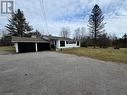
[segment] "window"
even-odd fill
[[[65,47],[65,41],[60,41],[60,47]]]
[[[66,44],[76,44],[76,41],[72,41],[74,40],[70,41],[66,41]]]
[[[72,40],[71,42],[70,40],[70,44],[76,44],[76,41]]]
[[[79,46],[79,41],[77,41],[77,46]]]

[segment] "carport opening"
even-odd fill
[[[37,43],[38,51],[41,51],[50,50],[50,43]]]
[[[36,43],[18,43],[18,47],[19,53],[34,52],[36,51],[35,44]]]

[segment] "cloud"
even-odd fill
[[[116,35],[120,37],[123,36],[124,33],[127,33],[127,23],[126,25],[127,21],[127,17],[126,16],[122,16],[116,19],[109,19],[107,20],[106,29],[108,33],[116,34]],[[127,14],[126,13],[126,15],[127,15]]]
[[[48,32],[54,35],[59,35],[61,28],[62,27],[70,26],[72,31],[73,31],[78,27],[83,26],[87,28],[88,21],[91,11],[95,4],[98,4],[102,10],[104,14],[105,18],[105,22],[107,23],[105,28],[108,33],[116,33],[117,35],[121,35],[126,32],[127,28],[127,23],[126,25],[127,17],[127,0],[43,0],[44,2],[43,1],[44,8],[42,5],[41,0],[15,0],[15,10],[19,8],[19,9],[23,10],[28,22],[36,29],[38,29],[42,32]],[[8,22],[7,23],[7,18],[0,18],[1,21],[2,19],[2,23],[0,23],[1,27],[4,27]],[[45,20],[44,14],[44,10],[45,12],[46,19]]]

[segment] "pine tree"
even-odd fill
[[[89,24],[88,26],[89,26],[90,33],[92,34],[93,38],[94,49],[95,47],[96,49],[97,42],[97,38],[104,32],[104,28],[103,30],[105,23],[103,23],[104,17],[100,8],[97,4],[96,4],[92,10],[92,12],[89,18],[89,22],[88,20]]]
[[[26,22],[26,19],[23,13],[19,8],[15,13],[13,13],[11,18],[7,21],[9,21],[9,25],[8,23],[7,26],[5,26],[9,32],[10,32],[12,36],[18,36],[22,37],[26,35],[26,32],[34,30],[33,29],[30,25],[29,27],[29,23]]]
[[[123,47],[126,48],[127,48],[127,34],[124,34],[122,38],[123,38]]]

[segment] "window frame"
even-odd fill
[[[65,47],[65,43],[66,42],[61,40],[60,41],[60,47]],[[62,42],[64,42],[64,43],[61,43]]]
[[[81,45],[80,44],[79,40],[78,42],[77,40],[77,46]]]

